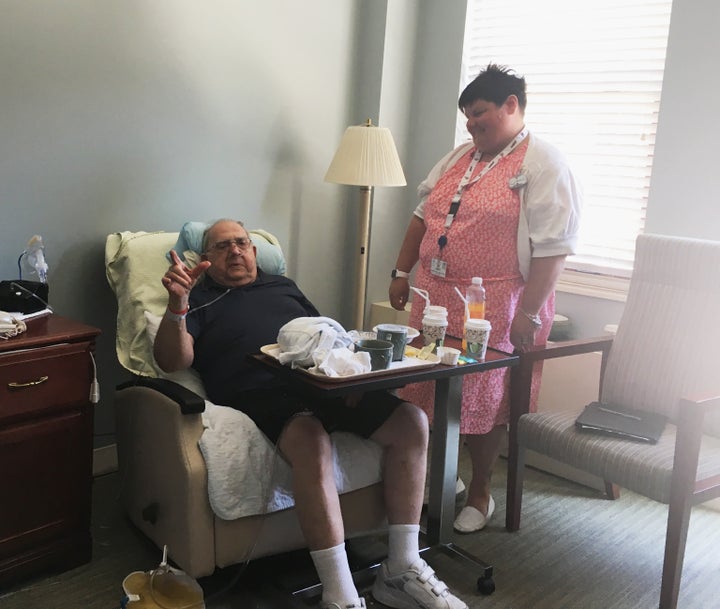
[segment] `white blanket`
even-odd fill
[[[338,322],[328,317],[299,317],[288,322],[280,328],[277,339],[280,348],[279,361],[283,364],[290,364],[292,368],[311,366],[314,362],[313,355],[318,352],[324,353],[336,348],[349,347],[353,342],[350,336]]]
[[[206,407],[202,417],[205,428],[199,443],[208,471],[208,486],[210,503],[215,514],[222,519],[231,520],[254,514],[272,512],[293,506],[292,485],[292,472],[283,458],[276,454],[274,447],[245,414],[229,407],[217,406],[206,400]],[[333,432],[332,437],[336,485],[339,493],[349,492],[378,482],[381,478],[382,450],[378,444],[349,433]]]

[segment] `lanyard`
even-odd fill
[[[467,170],[459,183],[457,192],[453,198],[446,218],[445,225],[446,232],[450,227],[458,211],[464,190],[481,179],[515,149],[517,145],[526,138],[529,132],[527,128],[523,128],[508,145],[487,164],[474,179],[470,179],[482,156],[482,152],[476,149],[471,162]],[[439,241],[441,249],[447,243],[447,239],[444,234]]]

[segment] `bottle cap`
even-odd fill
[[[483,279],[482,281],[482,277],[472,277],[471,283],[474,285],[482,285]]]

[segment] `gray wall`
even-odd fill
[[[453,142],[465,5],[461,0],[310,0],[301,4],[290,0],[103,0],[5,0],[0,28],[0,278],[16,278],[16,259],[31,234],[43,234],[50,271],[51,302],[58,313],[99,326],[103,332],[97,349],[102,393],[95,424],[98,434],[112,431],[112,391],[125,376],[114,360],[115,300],[103,277],[105,235],[122,230],[177,230],[185,220],[235,216],[276,233],[284,243],[290,273],[322,311],[346,324],[350,321],[357,192],[354,188],[323,183],[323,175],[346,126],[370,118],[392,130],[407,174],[408,187],[376,190],[371,242],[368,302],[387,299],[388,276],[415,202],[415,186]],[[674,9],[647,230],[720,238],[720,226],[709,164],[720,128],[705,116],[720,92],[710,61],[720,52],[720,40],[712,33],[720,23],[716,0],[682,0]],[[557,306],[581,320],[585,334],[617,319],[623,306],[591,298],[560,294]]]
[[[44,237],[50,272],[50,301],[58,313],[101,327],[103,333],[97,345],[102,397],[96,412],[96,431],[100,434],[113,430],[112,394],[115,384],[125,378],[114,357],[115,300],[103,276],[105,235],[122,230],[178,230],[185,220],[237,216],[253,227],[264,227],[276,233],[284,243],[290,272],[320,309],[340,319],[350,312],[343,289],[348,241],[354,234],[339,186],[323,183],[323,176],[347,123],[356,121],[349,109],[358,104],[358,114],[377,117],[377,93],[361,104],[354,97],[356,68],[365,64],[356,48],[360,34],[371,38],[376,28],[384,35],[384,20],[376,17],[358,32],[360,3],[331,0],[294,1],[106,0],[5,0],[0,25],[0,201],[0,278],[16,278],[16,261],[28,238],[37,232]],[[371,61],[367,75],[379,72]]]
[[[672,14],[664,85],[661,103],[654,164],[646,226],[648,232],[720,240],[720,198],[717,193],[718,170],[715,151],[720,134],[720,125],[713,113],[720,105],[720,83],[718,79],[717,59],[720,52],[718,29],[720,25],[720,3],[713,0],[675,0]]]

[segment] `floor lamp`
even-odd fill
[[[389,129],[374,126],[369,118],[364,125],[348,127],[345,132],[338,148],[325,176],[325,181],[340,184],[360,186],[360,206],[358,231],[359,247],[356,259],[356,281],[354,319],[354,329],[362,330],[364,325],[364,314],[365,308],[373,187],[378,186],[405,186],[406,181],[393,139]]]

